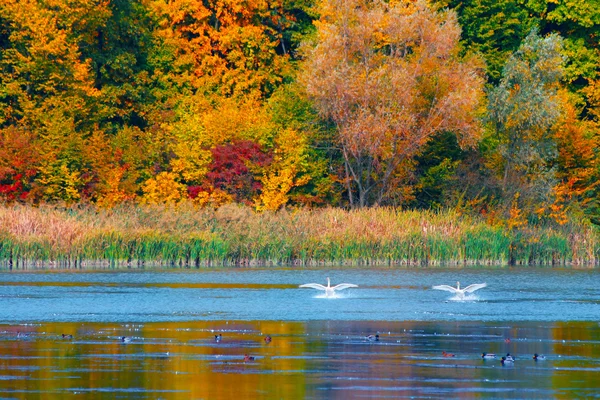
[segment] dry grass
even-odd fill
[[[258,214],[246,207],[230,204],[216,210],[195,208],[185,203],[177,207],[147,206],[125,206],[108,210],[85,207],[65,208],[45,206],[37,208],[17,205],[0,207],[0,264],[14,268],[44,265],[79,267],[87,265],[136,266],[267,265],[437,265],[514,264],[595,265],[598,258],[598,235],[594,227],[573,222],[564,226],[537,226],[515,230],[489,225],[483,220],[453,212],[402,211],[390,208],[375,208],[349,211],[333,208],[310,210],[297,210]]]

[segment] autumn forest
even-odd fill
[[[573,219],[600,223],[600,155],[597,148],[600,137],[600,7],[596,2],[535,0],[408,1],[318,0],[3,0],[0,4],[0,201],[8,205],[87,205],[104,210],[130,203],[137,206],[188,204],[199,209],[233,203],[261,212],[288,209],[391,207],[406,210],[455,210],[492,221],[507,221],[510,227],[540,223],[560,226]]]

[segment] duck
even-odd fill
[[[496,354],[492,353],[487,353],[483,352],[481,358],[484,359],[494,359],[496,358]]]
[[[478,284],[472,284],[468,286],[463,289],[460,288],[460,282],[457,281],[457,287],[455,288],[451,286],[447,285],[441,285],[433,286],[432,289],[438,290],[442,290],[451,292],[460,298],[461,300],[464,299],[466,293],[471,293],[482,288],[486,287],[487,285],[486,283]]]
[[[331,287],[330,283],[330,279],[331,278],[327,277],[327,286],[315,283],[311,283],[305,284],[298,286],[301,288],[311,288],[325,291],[325,297],[335,297],[335,290],[342,290],[348,288],[358,287],[358,285],[347,283],[342,283],[335,286]]]
[[[370,334],[365,337],[366,340],[371,341],[379,341],[379,336],[378,334],[374,335]]]
[[[269,343],[273,340],[272,339],[271,337],[267,335],[264,339],[265,343]]]
[[[132,338],[127,336],[122,336],[120,339],[122,343],[130,343],[132,340]]]
[[[501,359],[501,364],[504,365],[508,364],[510,365],[514,364],[514,359],[508,359],[508,358],[503,356]]]
[[[541,360],[545,360],[546,358],[546,357],[542,355],[538,355],[536,352],[533,356],[533,359],[536,361]]]
[[[71,334],[64,334],[63,332],[62,337],[64,339],[73,339],[73,335]]]
[[[505,357],[507,359],[505,360],[511,361],[515,361],[515,358],[509,353],[507,353]]]
[[[219,335],[214,335],[215,342],[220,342],[222,339],[222,334],[217,334]]]
[[[446,351],[442,351],[443,358],[444,357],[455,357],[455,354],[451,353],[447,353]]]
[[[245,354],[244,358],[244,362],[253,361],[255,360],[255,357],[253,356],[251,356],[247,354]]]

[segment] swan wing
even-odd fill
[[[348,288],[358,287],[358,285],[347,283],[342,283],[333,287],[332,289],[337,290],[342,290]]]
[[[455,288],[448,285],[436,285],[438,286],[433,286],[432,289],[438,290],[442,290],[454,293],[455,293],[459,291]]]
[[[325,291],[326,289],[327,288],[323,285],[315,283],[310,283],[306,284],[303,284],[298,287],[303,288],[311,288]]]
[[[486,287],[488,285],[485,283],[481,283],[483,284],[474,284],[470,285],[463,289],[465,293],[471,293],[479,289]]]

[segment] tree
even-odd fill
[[[87,18],[93,20],[85,15],[90,14],[94,16],[102,15],[104,5],[98,6],[93,0],[80,0],[69,3],[62,1],[48,3],[35,0],[7,0],[0,3],[0,12],[4,44],[0,58],[0,123],[26,126],[35,132],[43,124],[46,114],[62,108],[64,116],[72,119],[78,128],[87,114],[86,103],[98,95],[93,85],[93,77],[89,59],[82,57],[78,45],[79,37],[72,32]]]
[[[305,185],[311,180],[311,176],[306,173],[308,169],[306,167],[308,155],[307,146],[307,138],[301,135],[296,131],[292,129],[287,129],[279,133],[276,138],[276,147],[274,150],[273,158],[265,170],[261,180],[262,186],[261,194],[256,202],[258,210],[276,210],[287,204],[290,198],[290,192],[293,188]]]
[[[569,58],[565,62],[563,79],[576,88],[580,88],[586,85],[588,79],[595,79],[600,71],[600,47],[598,39],[600,32],[600,1],[554,0],[533,0],[528,3],[528,7],[534,15],[539,15],[540,21],[540,32],[544,35],[551,33],[558,33],[564,38],[562,53]]]
[[[176,204],[186,198],[186,187],[177,180],[178,178],[176,174],[169,172],[161,172],[155,177],[148,179],[143,186],[143,190],[144,194],[141,201],[146,204]]]
[[[510,201],[516,196],[532,207],[552,203],[552,189],[557,182],[552,162],[557,156],[556,143],[553,136],[554,128],[561,114],[560,102],[557,96],[560,81],[563,71],[564,58],[561,54],[562,39],[556,34],[541,38],[534,29],[525,39],[518,50],[509,59],[505,66],[500,84],[489,92],[488,118],[498,138],[502,166],[502,188],[505,200]]]
[[[36,147],[31,144],[34,140],[34,135],[30,132],[10,126],[0,130],[0,201],[6,201],[25,200],[29,197],[33,187],[33,180],[38,171],[39,155]]]
[[[533,27],[539,23],[539,16],[533,14],[524,6],[520,0],[472,0],[468,1],[456,0],[435,0],[436,4],[455,10],[458,16],[458,20],[462,29],[462,39],[466,48],[472,51],[479,51],[484,57],[486,62],[488,77],[492,82],[497,82],[501,75],[503,66],[511,53],[515,51]]]
[[[580,108],[576,107],[566,90],[561,90],[560,95],[564,111],[554,135],[558,147],[557,168],[557,177],[559,184],[555,187],[556,197],[554,208],[557,214],[564,210],[565,206],[574,206],[579,209],[596,224],[600,224],[600,170],[599,159],[596,153],[600,143],[600,125],[595,121],[579,119]]]
[[[202,1],[198,0],[152,0],[149,5],[158,22],[156,35],[164,41],[164,46],[171,53],[173,78],[192,90],[228,96],[243,96],[252,93],[259,96],[271,93],[289,72],[288,56],[282,47],[282,32],[290,24],[293,19],[280,0],[257,1],[249,0]]]
[[[262,187],[261,181],[256,177],[260,174],[260,170],[270,163],[272,159],[272,155],[265,153],[256,142],[248,141],[239,141],[233,143],[217,146],[212,149],[213,160],[209,167],[209,171],[207,174],[207,179],[211,187],[225,192],[230,195],[236,201],[242,203],[250,204],[252,199],[256,196]]]
[[[302,80],[321,115],[333,121],[338,131],[337,141],[344,159],[346,191],[352,208],[382,204],[393,197],[394,186],[403,184],[403,167],[417,155],[434,134],[445,131],[455,132],[462,147],[474,144],[480,135],[476,111],[481,102],[483,79],[480,61],[474,57],[460,57],[458,53],[460,30],[454,12],[437,12],[429,8],[424,1],[406,1],[390,4],[375,0],[325,0],[320,4],[321,18],[317,23],[317,43],[306,48],[306,60]]]
[[[466,154],[457,143],[456,136],[449,132],[443,132],[434,136],[430,142],[426,145],[423,151],[416,159],[415,174],[418,179],[415,189],[415,200],[412,205],[418,208],[438,208],[447,206],[448,197],[452,196],[453,192],[459,190],[460,185],[458,181],[457,172],[458,167],[462,161],[466,158]]]
[[[502,69],[510,54],[517,50],[522,41],[534,27],[538,27],[542,37],[555,32],[564,38],[563,54],[569,58],[564,67],[563,80],[568,83],[570,90],[576,91],[586,86],[589,79],[595,79],[600,71],[600,50],[598,38],[600,34],[600,3],[596,0],[590,1],[568,0],[434,0],[435,4],[451,8],[457,12],[460,25],[463,27],[463,43],[466,48],[481,52],[486,59],[488,75],[492,83],[497,84],[501,76]]]
[[[339,161],[339,155],[331,150],[331,130],[318,115],[302,87],[296,83],[279,88],[268,100],[268,112],[276,126],[276,132],[273,139],[274,161],[269,165],[261,179],[263,183],[263,189],[257,205],[258,209],[276,209],[287,204],[309,206],[332,204],[339,204],[340,187],[336,184],[338,180],[332,172]]]
[[[99,93],[95,102],[88,104],[91,114],[87,119],[95,123],[110,133],[114,133],[125,125],[144,128],[152,122],[150,113],[156,100],[153,88],[155,84],[152,80],[155,71],[149,60],[155,45],[153,35],[154,22],[144,1],[138,0],[110,0],[101,2],[101,9],[90,12],[91,18],[84,19],[74,26],[72,34],[77,36],[82,59],[88,60],[93,73],[94,87]],[[68,7],[70,2],[63,0]]]

